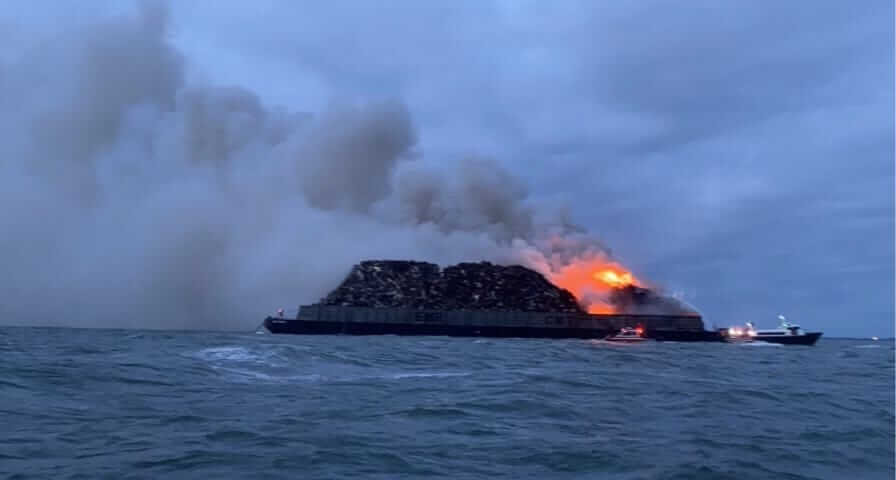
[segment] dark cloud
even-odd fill
[[[145,252],[166,259],[152,265],[150,278],[179,293],[209,281],[209,288],[179,295],[186,309],[208,312],[256,297],[239,315],[247,316],[302,289],[316,294],[337,277],[319,256],[283,253],[319,247],[321,231],[340,232],[326,252],[341,265],[369,255],[392,254],[448,261],[496,253],[496,239],[531,236],[557,204],[555,223],[581,223],[638,273],[682,294],[713,322],[772,321],[779,312],[834,334],[893,334],[894,203],[893,130],[893,7],[891,2],[731,2],[683,5],[679,2],[391,2],[386,6],[339,2],[172,3],[170,30],[158,32],[157,10],[53,41],[60,11],[23,5],[22,23],[10,15],[0,23],[0,34],[13,46],[41,46],[31,57],[4,51],[3,99],[26,114],[0,117],[11,134],[2,150],[9,169],[29,170],[9,158],[28,158],[58,174],[50,178],[99,201],[127,190],[126,203],[89,218],[97,227],[86,234],[81,217],[58,209],[32,177],[19,177],[3,194],[9,202],[32,205],[29,213],[5,212],[1,221],[27,232],[81,231],[72,241],[93,245],[96,232],[132,238],[134,246],[116,242],[123,259]],[[11,286],[33,300],[37,285],[52,286],[52,275],[39,269],[44,261],[70,264],[71,252],[60,252],[48,237],[39,235],[25,245],[6,238],[4,245],[34,278]],[[183,288],[165,281],[184,261],[212,265],[203,278],[185,278]],[[65,22],[74,30],[121,6],[113,1]],[[208,192],[207,178],[183,171],[184,161],[215,170],[216,191]],[[250,285],[215,285],[212,279],[237,277]],[[67,270],[87,277],[92,273],[86,261]],[[193,224],[169,213],[185,204]],[[144,263],[121,264],[118,279]],[[71,303],[89,292],[77,290],[59,300]],[[174,294],[144,297],[145,308]],[[360,247],[347,239],[351,236],[377,239]],[[39,142],[22,131],[41,124]],[[160,241],[144,245],[149,231],[160,231]],[[460,159],[496,157],[476,166]],[[478,167],[495,174],[464,176]],[[177,255],[164,255],[171,244],[180,245]],[[97,257],[109,250],[94,245]]]

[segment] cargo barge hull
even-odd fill
[[[661,341],[723,341],[719,332],[704,330],[701,317],[694,315],[630,315],[558,314],[531,312],[433,311],[311,305],[300,307],[297,318],[267,317],[263,324],[269,332],[276,334],[320,335],[401,335],[514,338],[579,339],[600,339],[617,332],[621,327],[642,325],[646,337]]]

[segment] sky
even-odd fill
[[[446,262],[530,258],[542,230],[580,226],[591,242],[641,277],[699,308],[708,327],[748,322],[771,328],[779,315],[831,336],[894,336],[894,11],[889,1],[543,2],[520,0],[442,2],[198,1],[133,3],[115,1],[6,3],[0,17],[4,155],[0,200],[17,207],[0,214],[0,257],[16,275],[0,282],[0,323],[178,328],[254,328],[272,304],[314,301],[337,283],[352,263],[373,256]]]

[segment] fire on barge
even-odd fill
[[[300,306],[293,318],[284,317],[282,310],[276,315],[265,318],[263,326],[274,334],[333,335],[431,335],[473,337],[579,339],[601,339],[637,325],[644,338],[664,341],[723,341],[719,332],[705,330],[701,314],[684,309],[669,311],[667,299],[661,299],[648,290],[632,286],[620,287],[614,293],[625,300],[626,313],[588,313],[571,293],[548,282],[541,274],[521,266],[498,266],[486,262],[457,264],[441,270],[437,265],[423,262],[393,261],[365,261],[355,266],[341,285],[318,303]]]

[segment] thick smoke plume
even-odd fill
[[[469,158],[450,170],[427,167],[415,160],[416,133],[406,107],[396,103],[336,106],[316,115],[264,108],[255,94],[242,88],[192,84],[185,81],[185,59],[167,40],[166,9],[147,3],[137,15],[99,22],[30,43],[18,55],[4,55],[0,125],[5,133],[0,160],[0,263],[5,267],[0,283],[0,322],[10,324],[176,328],[251,328],[272,309],[316,300],[340,282],[353,263],[365,258],[410,258],[445,263],[483,259],[527,264],[550,276],[580,255],[610,255],[589,236],[531,203],[523,184],[488,158]]]

